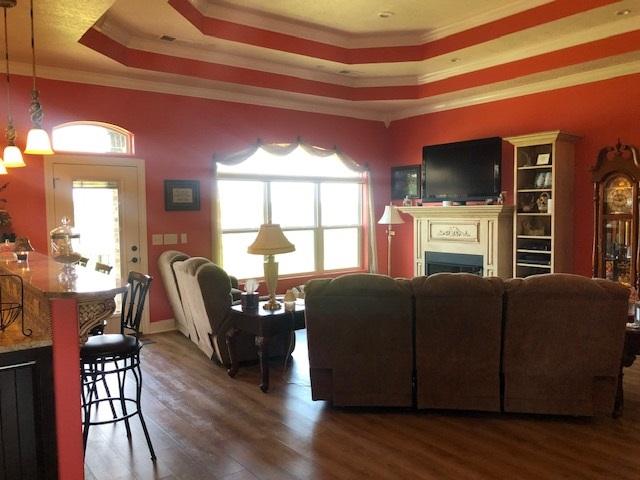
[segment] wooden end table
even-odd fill
[[[622,413],[624,403],[623,380],[623,368],[631,366],[640,354],[640,328],[630,326],[626,326],[625,340],[622,359],[619,376],[617,393],[615,402],[614,413],[613,417],[619,417]]]
[[[228,375],[233,378],[239,369],[235,352],[235,336],[240,331],[256,336],[261,372],[261,378],[260,389],[266,393],[269,387],[269,343],[272,336],[305,328],[304,304],[296,302],[294,310],[286,310],[283,303],[278,310],[270,311],[263,308],[267,301],[260,301],[258,309],[243,310],[241,305],[232,305],[231,312],[232,327],[227,331],[226,341],[232,366],[227,371]],[[285,364],[293,348],[293,341],[290,341],[285,360]]]

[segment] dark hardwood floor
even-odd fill
[[[259,366],[241,368],[235,379],[229,378],[224,369],[213,364],[187,339],[178,333],[165,333],[147,337],[151,342],[143,348],[144,391],[143,398],[144,411],[158,458],[155,467],[150,460],[139,422],[134,418],[132,444],[128,443],[122,423],[92,428],[87,449],[86,478],[90,480],[151,479],[214,479],[229,480],[274,479],[640,479],[640,362],[625,371],[625,414],[619,419],[606,418],[588,419],[450,412],[422,412],[368,409],[333,409],[323,402],[311,402],[304,332],[300,332],[293,363],[285,374],[272,362],[270,392],[264,395],[258,388]]]

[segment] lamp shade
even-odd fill
[[[3,156],[5,168],[10,168],[25,167],[26,165],[24,161],[21,153],[17,146],[13,145],[9,145],[5,147]]]
[[[395,207],[392,205],[386,205],[383,214],[379,220],[377,224],[390,225],[397,224],[401,224],[405,223]]]
[[[262,224],[255,240],[247,249],[247,252],[251,254],[266,255],[273,255],[295,251],[295,247],[285,236],[279,224]]]
[[[44,130],[39,128],[33,128],[28,132],[26,146],[24,153],[28,154],[43,155],[50,155],[54,154],[48,133]]]

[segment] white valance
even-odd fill
[[[300,148],[312,156],[324,158],[334,156],[346,167],[350,170],[362,174],[366,190],[367,206],[367,218],[364,224],[368,234],[368,259],[369,271],[373,273],[377,272],[377,251],[375,229],[376,222],[374,217],[372,184],[371,177],[368,167],[359,164],[350,157],[336,148],[332,149],[327,149],[307,144],[299,140],[295,143],[283,144],[264,144],[259,141],[254,145],[240,152],[235,153],[222,158],[214,158],[214,170],[217,176],[217,164],[228,165],[238,165],[250,158],[261,150],[275,156],[286,156]],[[221,243],[221,230],[219,214],[219,200],[217,196],[217,189],[214,188],[214,217],[215,221],[214,244],[214,261],[219,264],[222,260]],[[305,175],[300,175],[302,179]]]

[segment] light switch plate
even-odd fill
[[[174,245],[178,243],[178,238],[177,234],[173,233],[169,234],[164,234],[163,238],[164,240],[164,245]]]
[[[182,244],[186,244],[188,242],[187,237],[187,233],[181,233],[180,236],[180,240]]]
[[[152,237],[152,245],[163,245],[163,235],[161,234],[153,234]]]

